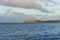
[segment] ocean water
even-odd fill
[[[32,24],[18,23],[0,23],[0,40],[60,40],[60,23],[42,23],[38,24],[40,23],[36,24]]]

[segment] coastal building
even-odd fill
[[[24,23],[40,23],[42,21],[38,20],[25,20]]]

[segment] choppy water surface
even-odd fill
[[[60,40],[60,23],[45,23],[35,24],[31,24],[17,23],[8,23],[10,24],[4,23],[5,24],[1,23],[3,24],[0,23],[0,40]]]

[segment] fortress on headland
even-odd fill
[[[44,21],[40,20],[25,20],[24,23],[55,23],[60,22],[60,20],[48,20]]]
[[[42,21],[38,20],[25,20],[24,23],[40,23]]]

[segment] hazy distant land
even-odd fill
[[[60,20],[48,20],[44,21],[40,20],[25,20],[24,23],[55,23],[60,22]]]

